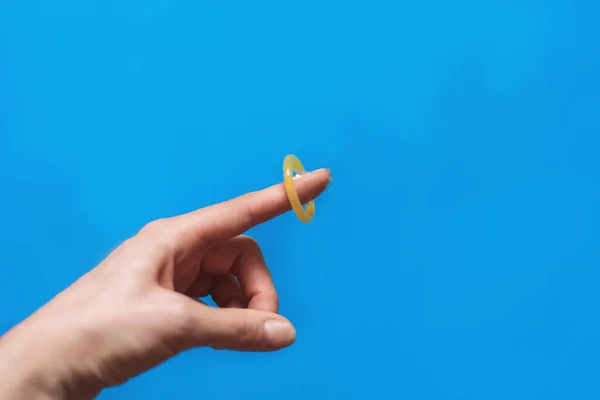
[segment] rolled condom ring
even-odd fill
[[[290,154],[285,157],[283,164],[284,184],[287,195],[292,207],[292,209],[296,215],[302,222],[307,223],[311,222],[314,216],[315,210],[315,205],[313,200],[308,202],[305,207],[302,204],[296,190],[294,180],[301,178],[302,174],[306,172],[300,160],[294,154]]]

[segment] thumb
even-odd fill
[[[200,334],[203,345],[210,346],[217,349],[224,349],[248,351],[273,351],[289,346],[295,341],[296,332],[293,326],[286,318],[274,313],[251,309],[217,308],[205,306],[198,308],[198,317],[202,319],[197,326],[203,328]]]

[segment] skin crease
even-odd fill
[[[296,333],[291,323],[278,314],[278,297],[257,242],[241,233],[291,209],[282,183],[263,190],[186,214],[151,222],[115,250],[101,263],[0,339],[0,399],[90,399],[96,397],[102,389],[121,384],[181,352],[195,347],[208,346],[218,349],[249,351],[271,351],[287,347],[295,341]],[[296,182],[298,194],[303,202],[315,198],[325,190],[330,180],[330,170],[322,169],[304,175]],[[209,307],[196,298],[211,295],[219,308]]]

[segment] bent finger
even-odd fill
[[[215,277],[213,280],[213,284],[210,290],[210,294],[214,302],[221,308],[246,308],[248,304],[248,301],[244,295],[236,278],[233,275],[229,274],[228,275]]]
[[[204,261],[205,271],[211,275],[218,276],[230,273],[238,277],[237,282],[245,298],[249,301],[247,306],[254,309],[274,312],[278,312],[278,296],[270,273],[267,267],[259,245],[255,240],[247,236],[241,235],[223,243],[211,247],[205,255]]]

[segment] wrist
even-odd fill
[[[32,321],[27,320],[0,338],[0,374],[2,381],[0,388],[0,399],[5,400],[20,399],[60,400],[81,399],[92,399],[97,396],[101,389],[99,386],[87,381],[78,371],[76,366],[69,358],[64,346],[69,344],[63,339],[43,330],[37,329]]]

